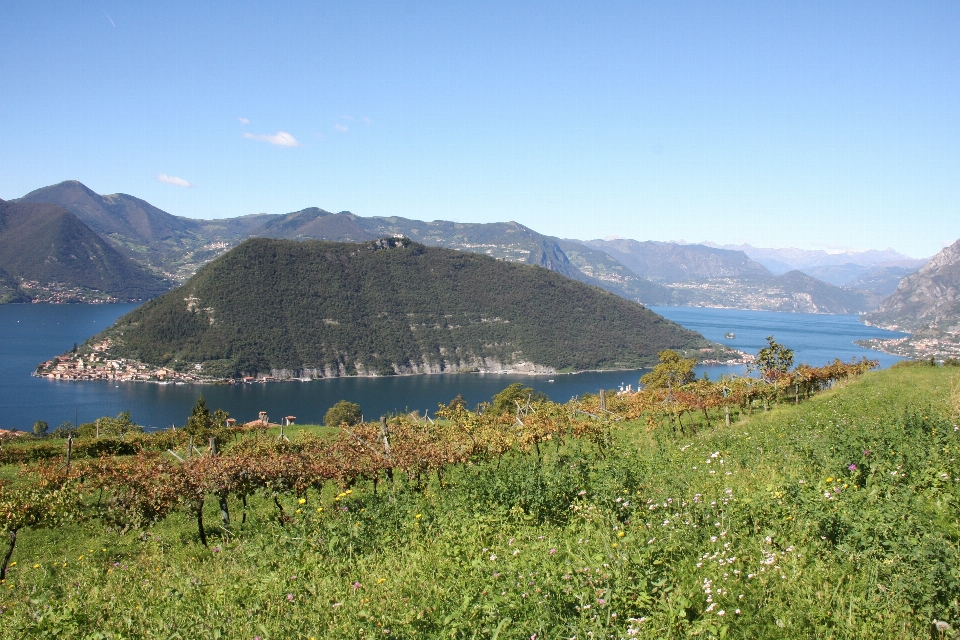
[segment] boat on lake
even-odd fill
[[[724,336],[725,339],[735,339],[736,337],[734,333],[732,332],[727,332]]]

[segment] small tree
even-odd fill
[[[208,437],[213,428],[213,418],[209,410],[206,405],[204,398],[201,393],[187,421],[185,429],[186,433],[195,437],[202,438]]]
[[[39,420],[34,423],[33,428],[33,434],[38,437],[45,437],[48,431],[49,427],[47,422]]]
[[[485,409],[484,413],[488,413],[492,415],[502,415],[506,413],[513,413],[517,411],[518,404],[525,405],[527,401],[534,402],[546,401],[550,399],[544,394],[529,387],[524,387],[522,383],[517,382],[511,384],[500,392],[493,396],[492,403]]]
[[[758,370],[764,379],[773,383],[773,390],[774,402],[778,404],[779,396],[778,381],[786,375],[793,364],[794,351],[776,342],[773,335],[766,337],[768,346],[760,350],[755,361],[752,365],[752,369]]]
[[[326,426],[335,427],[345,424],[352,426],[360,422],[362,415],[360,405],[344,400],[340,400],[325,413],[324,422]]]
[[[676,351],[668,349],[658,353],[659,363],[651,371],[640,378],[640,383],[651,389],[662,389],[666,388],[675,389],[683,385],[694,381],[695,377],[694,369],[696,364],[696,358],[684,359]]]
[[[794,351],[775,341],[772,335],[766,338],[768,346],[760,350],[753,364],[751,365],[752,369],[759,371],[763,377],[770,381],[775,381],[785,375],[793,365]]]

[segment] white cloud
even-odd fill
[[[283,131],[279,131],[274,135],[260,134],[244,133],[244,137],[246,138],[264,141],[274,145],[286,147],[298,147],[302,145],[289,133]]]
[[[333,125],[333,128],[338,131],[342,133],[345,133],[349,131],[349,129],[346,125],[342,125],[338,123]]]
[[[192,186],[188,181],[178,177],[174,176],[170,176],[166,174],[162,173],[156,176],[157,180],[163,183],[185,188],[188,188]]]
[[[239,117],[237,118],[241,125],[246,125],[250,123],[250,120],[246,118],[243,117]]]
[[[362,118],[362,119],[365,124],[369,126],[371,123],[371,119],[367,117]]]

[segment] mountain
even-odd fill
[[[406,239],[387,238],[363,243],[250,239],[202,268],[180,288],[146,303],[91,341],[110,340],[110,357],[126,357],[152,364],[192,370],[198,365],[204,374],[221,377],[270,373],[276,376],[330,376],[510,369],[543,371],[635,367],[655,363],[657,351],[671,347],[689,352],[712,347],[702,337],[662,318],[638,304],[542,268],[496,260],[491,257],[419,244]]]
[[[485,223],[461,223],[438,220],[429,222],[398,217],[361,217],[348,212],[333,213],[314,207],[286,214],[258,214],[226,219],[196,220],[174,216],[125,193],[102,197],[75,180],[32,191],[21,202],[51,202],[69,209],[121,252],[167,278],[182,282],[210,261],[248,237],[359,242],[387,236],[402,236],[423,244],[482,254],[506,261],[537,265],[643,304],[717,306],[833,313],[870,310],[894,285],[899,268],[910,268],[914,261],[892,250],[833,254],[795,249],[758,249],[746,244],[736,248],[616,239],[583,242],[546,236],[515,222]],[[779,280],[771,279],[796,268],[800,264],[809,275],[817,275],[834,284],[850,282],[848,293],[823,288],[815,281],[793,277]]]
[[[136,260],[159,274],[175,279],[185,279],[200,266],[225,250],[226,246],[212,246],[220,243],[232,246],[249,235],[251,228],[262,226],[266,216],[248,216],[221,221],[206,221],[174,216],[138,198],[125,194],[99,195],[78,181],[70,180],[30,192],[16,201],[26,203],[52,203],[62,207],[76,216],[123,254]]]
[[[577,242],[545,236],[515,222],[489,223],[461,223],[446,221],[428,222],[397,217],[361,217],[348,212],[332,213],[314,207],[270,219],[251,234],[260,237],[325,240],[355,242],[388,236],[402,236],[423,244],[482,254],[506,261],[538,265],[573,279],[600,287],[628,299],[649,304],[665,304],[671,299],[669,291],[637,275],[602,252]]]
[[[924,329],[932,329],[954,333],[960,332],[960,239],[952,245],[942,250],[917,272],[904,278],[894,292],[880,304],[879,308],[865,317],[866,321],[874,325],[912,332]]]
[[[166,282],[114,249],[75,216],[58,205],[0,201],[0,268],[32,297],[75,300],[113,298],[124,300],[141,299],[158,295],[169,288]]]
[[[660,282],[683,282],[695,280],[719,278],[768,277],[772,275],[766,268],[750,259],[744,252],[703,246],[649,241],[643,242],[627,239],[592,240],[588,244],[609,254],[641,277]]]

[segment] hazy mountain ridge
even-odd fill
[[[601,248],[639,274],[656,280],[672,290],[672,304],[813,313],[861,313],[874,307],[879,300],[868,293],[839,288],[795,270],[776,276],[765,267],[751,259],[742,251],[697,245],[657,242],[641,242],[626,239],[590,240],[591,245]]]
[[[918,260],[900,253],[891,248],[881,250],[845,251],[832,253],[822,250],[809,250],[794,248],[771,248],[755,247],[749,244],[734,245],[730,244],[721,245],[710,242],[702,242],[702,246],[740,251],[778,275],[794,269],[803,271],[808,268],[828,266],[840,266],[850,264],[873,267],[886,266],[921,266],[926,262],[925,258]]]
[[[71,213],[56,205],[44,203],[7,202],[0,200],[0,268],[8,276],[2,290],[7,303],[29,299],[50,299],[66,301],[117,299],[129,300],[150,298],[168,290],[169,284],[134,261],[120,253]],[[15,283],[19,293],[10,290]]]
[[[406,239],[380,240],[359,244],[253,238],[205,266],[183,286],[141,306],[91,341],[112,340],[111,356],[130,358],[156,365],[192,370],[198,365],[204,374],[225,377],[270,373],[283,376],[383,375],[500,368],[543,371],[633,367],[656,362],[656,353],[665,348],[692,350],[712,347],[702,337],[668,321],[637,304],[549,271],[465,252],[421,245]]]

